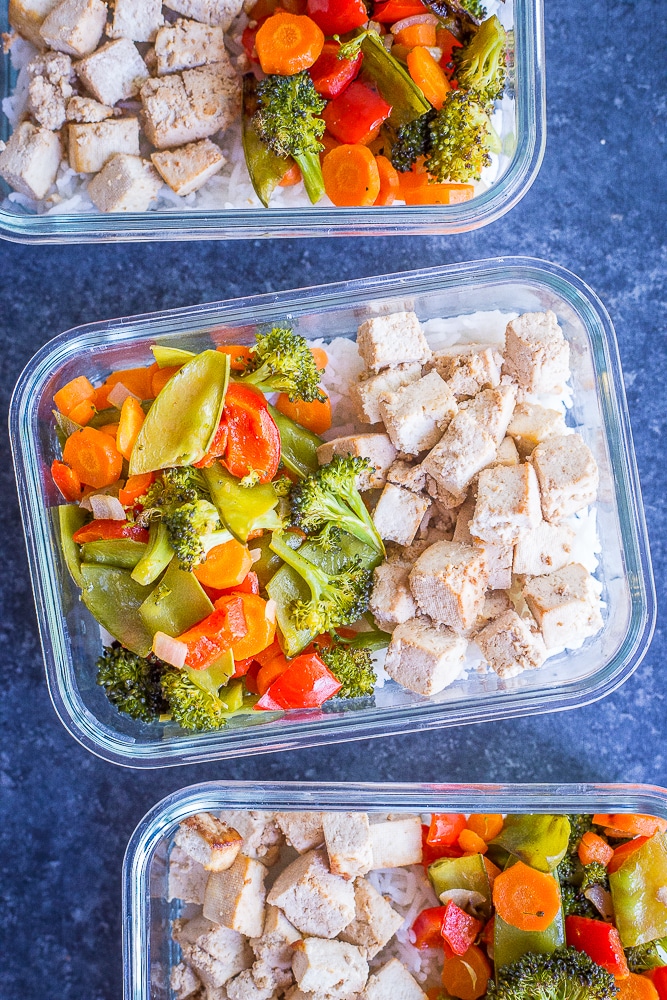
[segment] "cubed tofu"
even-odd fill
[[[252,964],[252,952],[242,935],[224,926],[219,926],[205,918],[199,917],[184,924],[181,928],[174,931],[174,938],[180,944],[185,962],[192,967],[203,984],[209,989],[219,989],[235,976]]]
[[[387,481],[396,485],[401,486],[416,493],[420,493],[425,487],[425,473],[421,465],[412,463],[399,459],[392,464],[387,472]]]
[[[172,10],[185,16],[207,24],[220,26],[225,31],[229,28],[232,22],[244,8],[244,0],[170,0],[167,6]]]
[[[243,839],[242,851],[246,856],[261,861],[265,866],[270,866],[278,860],[283,839],[283,835],[277,823],[275,814],[267,811],[251,810],[227,810],[219,814],[219,818],[227,825],[238,831]]]
[[[403,922],[403,917],[395,911],[386,899],[365,878],[357,878],[354,885],[355,895],[355,918],[341,933],[340,938],[357,946],[369,961],[390,941]]]
[[[471,527],[476,501],[474,496],[469,496],[459,510],[453,537],[454,542],[479,548],[485,556],[488,573],[488,580],[487,587],[494,590],[508,589],[511,585],[511,580],[513,557],[513,545],[500,542],[493,543],[484,541],[472,534]]]
[[[150,142],[159,149],[182,145],[207,137],[227,128],[240,114],[240,81],[229,61],[200,67],[164,77],[146,80],[140,91],[143,110],[145,133]]]
[[[411,562],[400,560],[390,560],[382,563],[375,568],[373,575],[373,586],[369,603],[370,610],[382,628],[391,632],[396,625],[415,617],[417,613],[417,606],[409,586],[409,574],[412,566]]]
[[[16,32],[39,48],[44,48],[44,41],[40,33],[40,27],[46,17],[60,0],[9,0],[8,13],[9,24]]]
[[[529,393],[561,394],[570,376],[569,363],[569,345],[560,329],[556,315],[551,310],[544,313],[526,313],[508,323],[502,372],[514,379],[523,390]]]
[[[119,118],[93,123],[70,123],[67,127],[69,164],[78,173],[98,173],[108,160],[116,154],[123,153],[133,156],[139,156],[139,123],[137,118]]]
[[[149,77],[149,72],[134,43],[130,39],[122,38],[109,42],[102,46],[89,56],[79,61],[76,66],[77,75],[85,87],[100,103],[112,106],[121,100],[128,99],[137,95],[143,82]]]
[[[323,815],[323,829],[326,849],[328,854],[330,871],[347,879],[355,879],[371,870],[373,860],[368,814],[361,812],[348,812],[344,813],[328,812]]]
[[[197,142],[185,145],[176,149],[156,152],[151,155],[151,160],[163,179],[175,193],[183,197],[199,189],[226,164],[226,160],[218,146],[209,139],[203,139]]]
[[[518,402],[516,406],[509,425],[507,431],[514,441],[520,456],[524,458],[530,455],[536,446],[551,437],[565,435],[566,427],[564,416],[560,411],[546,408],[534,403]]]
[[[200,863],[209,871],[223,871],[231,867],[240,851],[243,839],[236,830],[229,827],[210,813],[197,813],[185,819],[181,824],[174,839],[175,844]]]
[[[514,548],[513,573],[537,576],[557,570],[571,562],[575,532],[567,525],[554,525],[542,520],[537,527],[521,535]]]
[[[418,380],[383,394],[379,400],[379,410],[390,438],[397,450],[414,456],[434,446],[443,434],[457,410],[455,397],[445,382],[433,371]]]
[[[268,903],[279,907],[291,923],[304,934],[330,939],[336,937],[355,916],[354,891],[352,883],[329,871],[325,853],[321,851],[312,851],[303,855],[281,872],[267,896]]]
[[[506,590],[501,590],[495,589],[487,591],[482,611],[471,634],[474,635],[483,629],[487,625],[513,606]]]
[[[272,987],[259,987],[255,982],[251,970],[245,970],[225,984],[226,996],[225,1000],[271,1000],[278,995]]]
[[[95,123],[104,121],[114,116],[114,108],[102,104],[90,98],[82,97],[77,95],[72,97],[67,103],[66,114],[66,121],[84,123]]]
[[[320,465],[327,465],[335,455],[367,458],[371,465],[371,469],[360,474],[358,478],[358,488],[362,491],[383,486],[386,480],[388,470],[395,460],[397,453],[387,434],[377,433],[366,433],[337,438],[317,447],[317,457]]]
[[[169,864],[167,897],[169,900],[176,899],[197,904],[203,903],[209,873],[205,870],[203,866],[179,847],[175,846],[170,853]]]
[[[427,996],[402,963],[397,958],[393,958],[375,973],[369,977],[366,987],[360,995],[359,1000],[426,1000]]]
[[[509,609],[496,618],[475,636],[475,641],[490,666],[502,678],[511,678],[528,669],[538,669],[548,656],[542,635],[534,621],[518,615],[514,609]]]
[[[524,533],[537,527],[542,519],[539,488],[534,469],[528,462],[517,466],[496,465],[479,473],[476,504],[470,527],[472,535],[490,544],[503,545],[513,545]]]
[[[401,545],[408,545],[412,543],[423,518],[431,503],[428,497],[413,492],[388,482],[384,488],[373,514],[373,518],[377,531],[383,539],[393,541]]]
[[[462,403],[460,409],[474,414],[480,426],[484,427],[494,440],[496,447],[500,445],[506,434],[516,403],[516,387],[504,380],[496,388],[483,390],[472,398]]]
[[[575,513],[596,499],[599,482],[599,471],[591,450],[577,433],[550,438],[533,450],[531,458],[539,483],[542,509],[545,521],[557,522]]]
[[[300,854],[305,853],[324,844],[323,819],[323,813],[306,811],[302,812],[294,811],[292,812],[279,812],[275,814],[275,820],[285,836],[285,841]]]
[[[106,3],[101,0],[62,0],[45,18],[40,28],[40,33],[44,43],[52,49],[77,57],[87,56],[95,50],[104,32],[108,12]]]
[[[444,498],[448,493],[453,499],[451,505],[456,506],[462,502],[466,489],[475,475],[495,460],[497,448],[494,438],[479,420],[474,412],[468,409],[460,409],[439,441],[423,460],[422,467],[427,475],[434,481],[437,487],[437,496],[442,502],[446,502]]]
[[[292,967],[297,984],[302,991],[326,995],[331,1000],[347,1000],[360,992],[366,984],[369,971],[368,963],[358,948],[347,942],[308,938],[295,943]]]
[[[264,886],[266,867],[259,862],[240,854],[228,870],[211,872],[207,885],[203,910],[204,916],[249,937],[260,937],[263,929],[266,894]]]
[[[599,587],[594,579],[581,564],[570,564],[549,574],[533,578],[526,583],[522,592],[525,600],[542,632],[547,649],[576,648],[588,637],[595,635],[603,626],[599,603]]]
[[[154,40],[158,29],[163,23],[161,0],[114,0],[112,24],[107,28],[107,35],[112,38],[124,38],[139,42],[149,42]]]
[[[388,648],[384,666],[386,673],[405,688],[421,695],[428,696],[436,694],[455,681],[461,672],[467,648],[467,641],[449,628],[430,621],[424,617],[410,619],[396,626]]]
[[[399,312],[366,320],[357,330],[357,348],[367,368],[375,372],[384,368],[413,363],[423,364],[430,360],[432,354],[417,317],[414,312]]]
[[[206,25],[193,20],[179,19],[175,23],[166,25],[160,28],[155,39],[155,51],[157,63],[157,75],[161,76],[211,63],[224,62],[228,59],[224,43],[224,32],[221,27]]]
[[[358,419],[363,423],[375,424],[382,420],[379,407],[380,398],[386,393],[392,392],[419,379],[421,372],[421,365],[417,363],[408,363],[385,369],[376,375],[367,375],[351,387],[350,394],[357,410]]]
[[[292,945],[302,936],[277,907],[267,906],[264,930],[260,938],[251,939],[250,943],[256,959],[252,967],[252,977],[256,986],[266,990],[283,989],[291,985],[292,979],[291,963],[292,959]]]
[[[55,181],[62,154],[60,139],[57,133],[45,128],[36,126],[27,121],[21,122],[9,138],[5,147],[0,153],[0,176],[15,190],[35,200],[44,198]]]
[[[102,212],[145,212],[157,196],[162,184],[161,179],[149,161],[130,154],[116,154],[107,161],[100,172],[89,182],[88,193],[92,201]]]
[[[457,345],[434,353],[429,366],[436,371],[446,382],[458,401],[472,397],[483,389],[496,387],[500,383],[501,375],[502,356],[491,346],[472,344],[468,345]]]
[[[441,509],[446,512],[451,512],[451,516],[455,521],[458,510],[466,499],[467,489],[464,488],[462,492],[454,494],[445,489],[440,482],[428,474],[425,474],[425,488],[427,493],[439,504]]]
[[[170,986],[174,993],[176,1000],[186,1000],[199,992],[202,985],[194,970],[182,962],[173,967],[170,976]]]
[[[72,65],[70,57],[64,53],[47,52],[34,57],[27,66],[27,73],[31,77],[28,89],[28,108],[39,125],[52,130],[60,130],[66,119],[66,106],[74,91],[69,80],[72,78]]]
[[[388,869],[421,863],[423,855],[421,821],[418,815],[403,814],[396,818],[381,818],[370,815],[373,852],[373,869]]]
[[[446,625],[458,630],[465,630],[473,626],[483,606],[484,595],[488,585],[488,569],[484,553],[475,547],[447,541],[440,541],[429,547],[416,561],[409,578],[411,590],[419,608],[435,622]]]
[[[517,465],[521,462],[518,450],[514,441],[510,436],[505,436],[498,448],[495,464],[510,466]]]

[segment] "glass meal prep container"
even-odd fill
[[[89,325],[62,334],[39,351],[21,375],[11,403],[10,426],[19,492],[48,683],[54,706],[64,725],[85,747],[109,761],[139,767],[173,765],[560,710],[589,703],[611,692],[630,675],[646,652],[654,624],[655,602],[647,538],[615,336],[606,310],[588,287],[561,267],[528,258],[499,258],[253,297]],[[145,725],[118,714],[95,681],[95,662],[102,649],[99,627],[83,605],[63,563],[52,509],[61,502],[48,468],[59,453],[52,415],[54,391],[79,374],[101,380],[112,370],[151,363],[150,344],[158,343],[201,351],[214,342],[251,343],[256,329],[266,324],[290,324],[306,338],[353,337],[359,324],[372,315],[406,309],[414,310],[421,321],[492,309],[523,311],[553,309],[570,344],[574,404],[568,414],[592,450],[600,469],[600,488],[596,508],[600,546],[598,575],[602,588],[604,628],[580,648],[551,657],[543,667],[503,681],[494,672],[468,674],[432,698],[423,698],[390,681],[376,691],[374,704],[333,703],[316,710],[241,715],[217,732],[186,734],[170,722]]]
[[[171,936],[171,921],[181,916],[188,904],[168,899],[167,880],[169,857],[178,824],[195,813],[224,810],[315,811],[352,811],[423,814],[436,812],[479,813],[611,813],[632,812],[667,818],[667,790],[656,786],[616,784],[466,784],[288,783],[208,782],[181,789],[162,800],[147,813],[132,835],[125,856],[123,870],[123,942],[124,1000],[168,1000],[172,995],[169,985],[170,969],[180,962],[180,949]]]
[[[172,209],[139,213],[66,213],[62,206],[55,215],[31,215],[25,207],[5,200],[11,189],[0,180],[0,237],[19,242],[55,243],[132,240],[167,240],[385,234],[449,234],[473,230],[500,218],[524,196],[539,170],[545,147],[545,93],[543,0],[505,0],[499,13],[510,34],[507,90],[500,110],[493,121],[502,143],[502,151],[495,159],[492,183],[469,202],[448,206],[368,208],[343,208],[308,206],[292,208],[244,208],[209,210]],[[0,53],[0,100],[11,95],[18,75],[11,65],[9,53]],[[8,0],[0,0],[0,32],[9,32]],[[0,109],[0,140],[7,140],[11,129],[7,118]]]

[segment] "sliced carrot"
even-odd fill
[[[409,172],[399,174],[400,195],[407,205],[456,204],[471,200],[474,196],[475,190],[473,185],[448,183],[429,183],[428,174],[414,174]]]
[[[319,435],[330,429],[332,422],[331,404],[328,395],[325,402],[316,401],[308,402],[301,400],[291,401],[286,393],[281,393],[278,397],[275,404],[277,410],[312,432]]]
[[[624,863],[650,839],[649,837],[639,837],[625,843],[614,849],[613,855],[607,867],[608,874],[612,874],[618,870]]]
[[[667,831],[667,820],[658,817],[642,814],[596,814],[593,818],[593,824],[606,827],[622,833],[626,836],[651,836],[656,833]]]
[[[501,873],[501,869],[492,862],[484,855],[482,859],[484,864],[491,888],[492,888],[496,878]]]
[[[335,206],[369,206],[374,203],[380,192],[380,175],[375,158],[370,150],[362,144],[340,146],[332,150],[325,156],[322,166],[325,191]]]
[[[451,90],[451,86],[445,72],[427,49],[422,46],[417,46],[410,51],[407,56],[408,69],[413,81],[422,91],[427,100],[438,110],[442,107],[447,96]]]
[[[64,498],[69,501],[77,501],[82,498],[83,488],[81,481],[75,472],[65,463],[54,460],[51,467],[51,472],[55,484]]]
[[[129,477],[124,486],[119,492],[118,498],[121,504],[126,507],[131,507],[142,496],[146,493],[154,481],[155,476],[153,472],[136,475]]]
[[[260,666],[264,666],[272,660],[282,652],[280,645],[276,637],[273,642],[263,650],[257,653],[254,657]]]
[[[406,26],[394,35],[394,43],[405,47],[411,49],[417,46],[426,47],[435,47],[436,43],[436,27],[433,23],[422,22]]]
[[[81,403],[93,401],[96,391],[90,381],[84,376],[79,376],[69,382],[54,394],[54,402],[59,412],[69,416],[72,410]]]
[[[491,964],[482,949],[473,944],[462,956],[454,955],[445,958],[442,974],[442,982],[449,995],[460,1000],[477,1000],[485,994],[491,974]]]
[[[634,973],[630,973],[627,977],[616,979],[616,985],[618,989],[616,1000],[659,1000],[659,994],[655,986],[648,977]]]
[[[114,423],[104,424],[98,429],[103,433],[107,435],[116,440],[119,423],[115,422]]]
[[[328,356],[325,350],[319,347],[311,347],[310,350],[318,370],[323,371],[325,370],[328,363]]]
[[[473,831],[487,843],[498,835],[501,831],[504,825],[504,821],[501,814],[471,814],[467,821],[467,828]]]
[[[321,138],[320,141],[323,147],[324,147],[320,154],[320,159],[323,160],[327,154],[341,145],[342,144],[329,133],[325,132]]]
[[[519,861],[496,877],[493,888],[493,901],[498,915],[507,923],[523,931],[545,931],[560,910],[561,900],[557,882],[552,876],[538,871]]]
[[[112,373],[96,391],[94,400],[97,410],[109,408],[108,395],[114,386],[120,383],[127,389],[140,399],[152,399],[152,378],[158,366],[152,365],[147,367],[121,370]]]
[[[579,859],[584,866],[594,862],[602,864],[605,866],[609,864],[614,854],[614,849],[601,837],[591,831],[587,831],[582,837],[578,849],[578,855]]]
[[[164,387],[179,370],[181,366],[168,366],[157,370],[153,373],[151,381],[151,391],[150,398],[156,398]]]
[[[301,170],[296,162],[293,162],[281,179],[278,186],[285,187],[294,186],[300,182],[302,178]]]
[[[70,419],[81,426],[87,425],[95,414],[96,410],[91,398],[76,404],[67,414]]]
[[[265,74],[293,75],[306,69],[313,65],[321,54],[325,38],[324,33],[310,17],[290,14],[286,12],[277,12],[266,19],[260,27],[255,38],[255,46],[262,70]]]
[[[460,834],[458,840],[459,847],[467,854],[480,854],[484,855],[488,849],[488,845],[485,840],[472,830],[466,828]]]
[[[194,568],[194,573],[200,583],[208,587],[223,590],[242,583],[251,568],[253,559],[247,547],[235,539],[230,540],[214,547],[208,553],[205,560]]]
[[[377,206],[387,206],[392,205],[399,193],[399,178],[398,173],[388,158],[382,155],[377,155],[376,160],[380,181],[380,191],[374,203]]]
[[[229,355],[230,359],[230,366],[233,371],[243,371],[246,367],[248,362],[251,358],[252,354],[250,348],[244,345],[220,345],[215,349],[219,352]]]
[[[276,631],[275,620],[267,616],[267,601],[255,594],[235,593],[235,594],[221,598],[214,605],[216,609],[224,608],[232,601],[241,600],[247,627],[247,631],[243,638],[237,641],[232,648],[235,659],[244,659],[255,656],[270,646],[275,637]]]
[[[110,436],[90,427],[85,427],[68,437],[63,450],[63,460],[75,473],[83,484],[99,489],[113,484],[119,479],[122,469],[122,457]]]
[[[145,419],[145,415],[140,403],[134,396],[128,396],[124,401],[121,409],[117,435],[117,448],[121,455],[129,461],[137,438]]]
[[[264,695],[273,682],[288,669],[290,663],[282,653],[281,653],[259,669],[256,680],[257,691],[260,695]]]

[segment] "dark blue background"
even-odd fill
[[[0,244],[0,407],[6,412],[13,383],[34,352],[49,338],[79,323],[235,296],[515,252],[550,259],[568,267],[592,285],[608,306],[618,333],[653,554],[659,605],[664,599],[667,400],[666,174],[665,137],[666,100],[664,6],[657,0],[591,0],[586,4],[546,0],[549,132],[545,163],[531,191],[513,212],[488,229],[454,238],[414,238],[32,248]],[[136,823],[161,796],[188,783],[212,778],[340,780],[640,781],[666,784],[664,661],[667,651],[661,617],[650,652],[635,675],[605,702],[567,713],[204,766],[135,773],[98,760],[77,746],[55,718],[46,690],[7,442],[3,434],[0,470],[3,503],[1,519],[0,750],[0,998],[28,1000],[111,1000],[121,995],[120,878],[123,850]]]

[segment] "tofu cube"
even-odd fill
[[[421,817],[414,815],[402,815],[397,819],[383,819],[371,816],[371,836],[373,848],[373,869],[388,869],[421,863],[423,854],[422,844]]]
[[[317,457],[320,465],[327,465],[335,455],[367,458],[371,465],[371,469],[360,474],[358,478],[358,488],[362,491],[373,488],[381,487],[385,484],[388,470],[395,460],[397,453],[387,434],[377,433],[366,433],[337,438],[317,447]]]
[[[487,591],[482,611],[470,635],[476,635],[479,631],[506,611],[512,609],[513,606],[508,595],[505,590],[496,589]]]
[[[199,189],[214,175],[220,171],[227,161],[217,145],[208,139],[203,139],[198,142],[185,145],[174,150],[167,150],[156,152],[151,155],[151,160],[165,182],[180,196],[185,196]]]
[[[305,853],[315,848],[322,846],[324,842],[323,821],[323,812],[294,812],[275,813],[275,820],[285,836],[286,842],[300,854]]]
[[[63,53],[48,52],[32,59],[27,67],[27,73],[31,77],[28,89],[28,108],[39,125],[52,130],[60,130],[66,119],[66,105],[74,92],[70,82],[72,75],[72,65],[70,57]]]
[[[420,493],[425,487],[425,473],[420,464],[412,464],[403,460],[396,460],[389,469],[387,473],[387,481],[396,485],[399,485],[416,493]]]
[[[278,860],[283,839],[282,833],[277,823],[275,814],[267,811],[253,810],[225,810],[218,815],[221,821],[239,832],[243,839],[242,853],[249,857],[262,862],[266,866],[270,866]]]
[[[447,494],[452,499],[450,505],[457,506],[462,502],[466,490],[473,477],[495,460],[497,449],[495,440],[484,426],[478,420],[474,412],[467,409],[460,409],[439,441],[423,460],[422,467],[427,475],[436,483],[436,496],[447,505]],[[428,492],[433,494],[426,481]]]
[[[569,363],[569,345],[560,329],[556,315],[551,310],[544,313],[526,313],[508,323],[502,372],[512,377],[525,392],[561,395],[570,376]]]
[[[414,456],[434,446],[443,434],[457,410],[455,397],[447,385],[436,372],[431,372],[418,380],[400,387],[394,391],[386,392],[379,398],[379,410],[390,438],[397,450]]]
[[[76,67],[77,75],[86,88],[100,103],[112,106],[119,101],[133,97],[138,94],[143,81],[149,77],[149,72],[133,41],[122,38],[107,43],[79,62]]]
[[[470,527],[472,535],[488,543],[499,545],[513,545],[523,533],[537,527],[542,520],[538,482],[533,468],[528,462],[517,466],[498,465],[480,471],[474,515]]]
[[[373,519],[378,532],[383,539],[393,541],[401,545],[408,545],[412,543],[424,516],[432,502],[422,494],[419,494],[387,482],[373,514]]]
[[[522,533],[514,548],[513,570],[515,574],[538,576],[560,569],[572,561],[572,552],[575,533],[568,525],[554,525],[542,520],[539,525],[530,531]]]
[[[455,681],[460,674],[467,648],[467,641],[449,628],[434,623],[425,618],[413,618],[398,625],[393,632],[387,652],[384,668],[389,676],[407,689],[421,695],[428,696],[436,694]]]
[[[374,569],[373,586],[369,603],[369,608],[381,627],[391,632],[396,625],[415,617],[417,613],[417,606],[409,586],[409,575],[412,564],[406,561],[390,560],[382,563]]]
[[[484,427],[494,440],[497,448],[505,437],[515,408],[516,400],[516,389],[514,385],[503,382],[496,388],[483,390],[474,397],[462,403],[460,409],[474,414],[480,426]]]
[[[138,156],[126,154],[118,154],[111,157],[96,176],[92,178],[88,186],[88,193],[92,201],[101,211],[110,212],[145,212],[157,195],[162,185],[161,179],[150,163]]]
[[[341,933],[340,938],[357,946],[369,961],[390,941],[403,922],[403,917],[395,911],[386,899],[364,877],[355,880],[355,918]]]
[[[481,390],[498,386],[501,378],[502,356],[492,346],[473,345],[457,345],[434,353],[430,365],[446,382],[458,401],[472,397]]]
[[[251,965],[252,959],[252,952],[241,934],[200,917],[188,922],[181,931],[173,935],[181,946],[184,961],[192,967],[200,980],[209,989],[220,989],[232,978]]]
[[[179,847],[175,846],[170,853],[169,864],[167,899],[179,899],[189,903],[203,904],[205,892],[208,877],[208,873],[201,864]]]
[[[208,879],[203,910],[204,916],[249,937],[260,937],[263,929],[266,892],[263,886],[267,868],[259,862],[240,854],[230,868],[224,871],[213,871]]]
[[[225,986],[225,1000],[273,1000],[277,995],[272,988],[266,987],[259,987],[255,982],[251,970],[245,970],[237,976],[227,982]],[[292,982],[292,978],[290,974],[290,982]]]
[[[495,464],[499,464],[509,466],[517,465],[521,462],[518,450],[514,441],[511,436],[506,436],[498,447],[497,455]]]
[[[423,364],[430,360],[432,353],[429,347],[416,314],[412,312],[399,312],[368,319],[357,330],[357,348],[367,368],[375,372],[387,367],[412,363]]]
[[[360,995],[359,1000],[412,1000],[427,1000],[427,996],[399,959],[393,958],[375,973],[369,977],[366,987]]]
[[[55,181],[62,155],[62,149],[58,134],[46,128],[36,126],[27,121],[20,123],[9,138],[5,147],[0,153],[0,176],[15,190],[35,200],[43,199]]]
[[[521,402],[516,405],[512,418],[508,427],[507,432],[513,439],[522,458],[529,456],[537,445],[553,436],[560,436],[566,433],[566,426],[564,416],[560,411],[546,408],[537,404]]]
[[[120,118],[93,123],[70,123],[67,128],[69,165],[78,173],[98,173],[108,160],[116,154],[122,153],[138,157],[139,153],[139,123],[137,118]]]
[[[556,523],[595,501],[599,484],[599,470],[591,451],[578,433],[550,438],[535,449],[531,458],[539,482],[542,510],[545,520]]]
[[[250,943],[256,958],[252,968],[252,978],[256,987],[272,992],[276,989],[283,989],[291,985],[293,980],[291,969],[292,957],[292,944],[300,939],[301,935],[285,917],[277,907],[267,906],[263,935],[259,938],[251,939]]]
[[[46,17],[60,0],[9,0],[8,13],[9,24],[16,32],[39,48],[44,48],[44,41],[40,33],[40,27]]]
[[[291,923],[304,934],[329,939],[335,938],[354,917],[355,910],[353,884],[330,872],[324,851],[312,851],[300,857],[280,873],[267,897],[268,903],[279,907]]]
[[[223,871],[231,867],[240,852],[242,839],[239,833],[226,825],[210,813],[198,813],[185,819],[181,824],[174,840],[175,844],[202,865],[207,871]]]
[[[380,422],[382,418],[379,407],[380,398],[386,393],[393,392],[402,387],[418,380],[421,373],[421,365],[417,363],[408,363],[385,369],[376,375],[368,375],[352,386],[350,393],[356,408],[359,422],[373,424]]]
[[[466,498],[467,491],[465,488],[462,492],[455,494],[451,493],[444,488],[439,481],[427,474],[425,476],[425,484],[426,492],[437,502],[442,512],[451,512],[450,515],[455,523],[457,512]]]
[[[328,812],[323,815],[323,829],[330,870],[346,879],[355,879],[371,870],[373,860],[372,847],[367,813],[353,812],[342,813]]]
[[[104,121],[114,116],[114,109],[89,98],[82,97],[77,95],[72,97],[67,103],[66,114],[66,120],[71,122],[88,123],[95,123]]]
[[[95,50],[103,34],[107,18],[107,5],[101,0],[61,0],[45,18],[40,28],[40,32],[43,42],[50,48],[78,57],[87,56]]]
[[[232,22],[244,9],[244,0],[170,0],[167,6],[172,10],[185,16],[207,24],[220,26],[225,31],[229,28]],[[246,2],[245,7],[248,9]]]
[[[409,578],[412,593],[421,611],[439,624],[449,625],[455,629],[466,630],[474,625],[483,605],[484,595],[488,585],[488,568],[484,554],[477,547],[446,541],[439,541],[428,548],[416,561]]]
[[[514,609],[509,609],[496,618],[475,636],[475,642],[480,648],[488,663],[500,678],[511,678],[528,669],[538,669],[547,658],[547,650],[541,634],[534,621],[519,616]]]
[[[112,38],[123,38],[138,42],[149,42],[154,40],[158,29],[163,23],[161,0],[114,0],[112,24],[107,28],[107,34]]]
[[[150,142],[159,149],[182,145],[207,137],[227,128],[240,114],[240,81],[229,61],[204,66],[156,79],[149,79],[143,85],[140,92],[143,110],[145,133]]]
[[[204,65],[208,63],[227,62],[227,54],[224,43],[224,33],[222,27],[203,24],[196,21],[180,19],[173,24],[169,24],[160,28],[155,39],[155,51],[157,62],[157,75],[160,76]]]
[[[200,991],[202,985],[195,971],[182,962],[173,967],[170,976],[170,986],[174,993],[176,1000],[186,1000]]]
[[[500,542],[494,543],[484,541],[472,534],[471,527],[476,501],[474,496],[470,496],[460,508],[457,519],[452,540],[457,543],[473,546],[482,552],[486,560],[488,575],[487,587],[496,590],[508,589],[511,585],[511,581],[513,558],[513,545]]]
[[[357,947],[346,942],[308,938],[295,943],[292,966],[295,979],[301,991],[319,994],[325,994],[329,1000],[347,1000],[361,991],[367,983],[369,970],[368,963]]]
[[[547,649],[576,648],[588,637],[595,635],[603,626],[599,603],[599,588],[594,579],[582,565],[574,563],[548,574],[533,578],[525,584],[522,594],[542,632]]]

